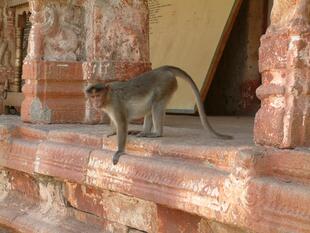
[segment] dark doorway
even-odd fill
[[[268,4],[267,0],[258,1],[244,0],[242,4],[226,45],[219,63],[216,72],[205,101],[206,110],[209,115],[222,115],[253,116],[258,110],[261,102],[256,98],[255,91],[261,83],[261,78],[258,69],[258,52],[261,35],[265,33],[267,26]]]

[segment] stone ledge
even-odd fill
[[[18,232],[27,233],[53,233],[57,232],[66,233],[73,233],[71,232],[80,233],[104,233],[104,231],[98,226],[92,224],[88,224],[78,221],[73,217],[63,215],[58,212],[52,212],[55,210],[50,210],[46,212],[38,205],[32,200],[29,200],[16,193],[10,193],[7,197],[0,201],[0,223],[5,226],[12,228]],[[106,230],[105,233],[109,233]]]
[[[37,174],[50,176],[88,186],[117,192],[132,196],[227,224],[263,233],[270,232],[281,232],[285,229],[298,233],[307,233],[310,229],[310,170],[309,149],[287,150],[278,150],[258,147],[237,137],[233,142],[224,142],[213,139],[200,130],[171,128],[167,126],[166,137],[162,139],[143,139],[129,138],[128,154],[123,156],[117,166],[112,166],[111,159],[115,146],[114,139],[108,139],[102,136],[106,134],[108,130],[105,126],[75,125],[35,125],[23,124],[16,118],[2,117],[0,127],[0,166],[25,172],[31,174]],[[239,135],[243,137],[242,131]]]

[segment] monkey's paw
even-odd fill
[[[118,162],[121,155],[125,153],[122,151],[118,151],[113,155],[112,162],[113,160],[113,165],[116,165]]]

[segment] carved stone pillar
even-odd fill
[[[98,1],[92,0],[73,0],[69,1],[61,0],[29,0],[32,26],[30,33],[27,56],[23,66],[23,77],[26,81],[23,90],[25,97],[21,112],[22,120],[29,122],[56,123],[73,122],[100,122],[103,118],[101,113],[95,112],[90,107],[86,101],[83,92],[84,87],[90,82],[113,80],[124,80],[132,77],[150,68],[148,38],[148,12],[146,0],[125,1],[121,0]]]
[[[299,146],[310,146],[310,0],[275,0],[271,16],[271,24],[266,33],[261,39],[261,45],[259,53],[259,61],[260,71],[262,75],[262,85],[257,90],[257,95],[261,100],[261,109],[256,113],[254,132],[255,142],[264,145],[269,145],[281,148],[293,148]]]
[[[6,82],[7,85],[9,80],[11,85],[13,82],[15,72],[14,68],[15,52],[15,34],[14,21],[15,13],[13,9],[8,8],[5,4],[0,2],[0,97],[0,114],[4,113],[3,102],[3,90]]]
[[[84,117],[84,96],[82,91],[84,85],[82,73],[82,58],[84,38],[83,33],[84,28],[83,7],[80,3],[82,1],[71,1],[68,5],[68,1],[58,0],[46,1],[48,0],[30,0],[29,3],[31,14],[30,20],[32,24],[29,36],[28,52],[23,65],[23,78],[26,84],[22,87],[25,98],[22,104],[21,115],[22,120],[28,122],[51,123],[82,122]]]
[[[88,83],[101,82],[108,82],[114,80],[127,80],[139,74],[151,69],[149,53],[148,7],[147,0],[124,1],[118,0],[96,1],[88,0],[86,6],[87,12],[86,35],[86,61],[83,65],[84,74],[84,78]],[[101,122],[105,119],[102,112],[98,112],[86,103],[86,117],[85,121],[90,123]]]

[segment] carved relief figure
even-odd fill
[[[82,24],[82,11],[80,8],[72,6],[70,3],[66,8],[62,8],[53,4],[49,4],[45,9],[44,15],[45,17],[45,22],[46,34],[45,41],[44,58],[47,60],[60,60],[64,61],[68,60],[73,61],[80,59],[81,48],[81,44],[80,36],[82,32],[81,26]]]
[[[31,21],[33,25],[30,33],[29,42],[29,49],[28,51],[30,59],[41,57],[37,55],[42,53],[41,59],[48,60],[74,61],[81,60],[83,43],[81,38],[83,29],[81,26],[83,25],[83,12],[81,8],[73,5],[71,0],[68,5],[64,6],[59,3],[49,3],[43,7],[32,7],[32,12]],[[43,39],[44,43],[39,46],[35,43],[40,39],[32,38],[32,36],[40,37],[35,33],[39,33],[41,40]],[[36,28],[38,32],[34,32]]]
[[[0,22],[0,66],[11,67],[12,67],[11,56],[11,52],[9,44],[9,40],[6,37],[4,31],[5,33],[5,24],[7,20],[8,12],[8,10],[4,8],[5,9],[0,9],[0,16],[2,20]]]

